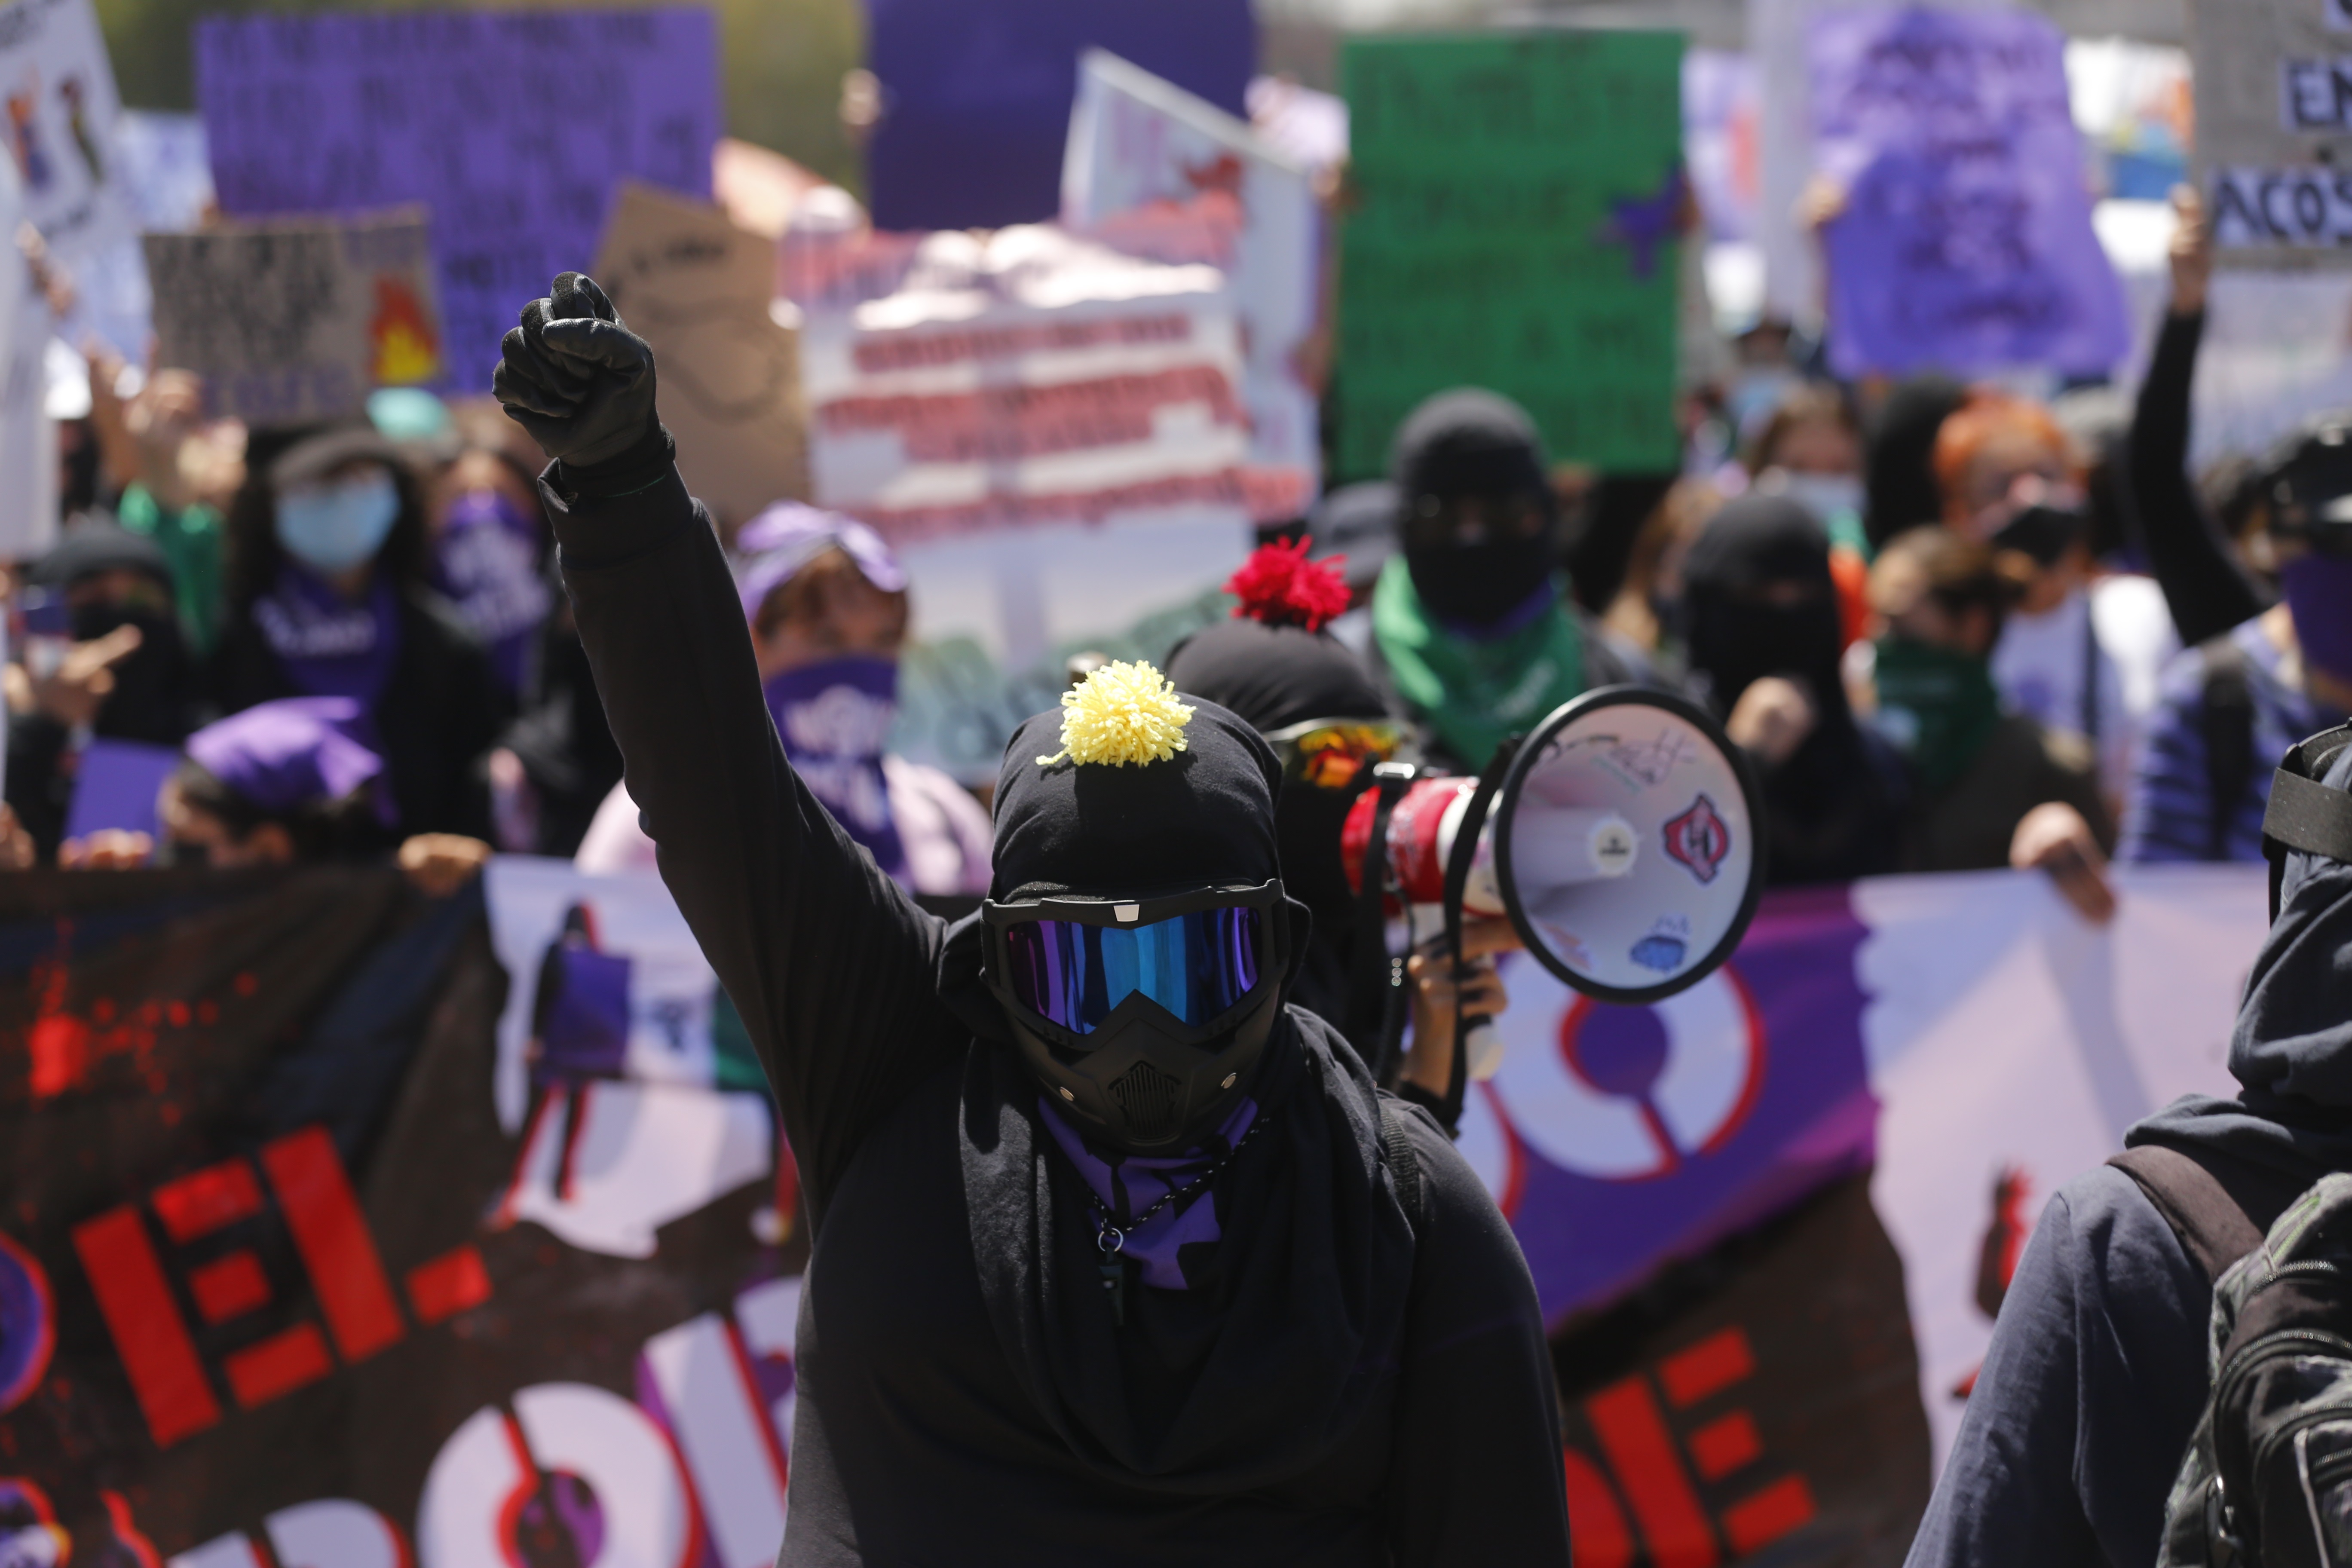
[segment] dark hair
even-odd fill
[[[1759,473],[1778,460],[1778,447],[1798,425],[1818,421],[1836,424],[1853,437],[1858,462],[1862,455],[1862,433],[1859,420],[1851,402],[1840,388],[1825,383],[1807,383],[1794,390],[1774,408],[1751,444],[1745,466],[1750,473]]]
[[[240,620],[248,615],[253,604],[274,588],[284,556],[275,529],[276,489],[267,476],[268,464],[249,461],[247,477],[230,502],[225,521],[226,602],[230,616]],[[425,515],[422,489],[414,470],[405,461],[388,460],[400,510],[387,539],[375,558],[378,568],[390,571],[397,585],[404,590],[423,582],[427,565]]]
[[[184,803],[220,820],[236,838],[243,842],[262,826],[275,823],[288,832],[298,861],[331,860],[367,854],[373,849],[380,836],[368,784],[338,798],[306,804],[289,812],[265,808],[232,787],[192,757],[184,757],[171,778]]]

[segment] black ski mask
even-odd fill
[[[97,736],[176,747],[189,731],[196,674],[173,604],[173,580],[168,560],[152,540],[105,521],[85,521],[75,526],[27,574],[30,584],[81,601],[70,610],[69,633],[75,643],[93,641],[128,624],[141,632],[140,647],[112,668],[113,685],[91,725]],[[141,603],[89,595],[94,581],[115,573],[146,579]]]
[[[1200,701],[1184,732],[1187,749],[1164,761],[1127,766],[1036,761],[1061,749],[1059,713],[1027,720],[1009,744],[996,797],[994,876],[984,913],[985,983],[1004,1013],[1019,1058],[1050,1100],[1101,1143],[1133,1153],[1169,1153],[1194,1145],[1251,1092],[1309,925],[1307,911],[1282,893],[1274,805],[1281,773],[1272,750],[1255,730],[1226,710]],[[1139,970],[1128,942],[1159,943]]]
[[[1527,603],[1549,584],[1558,561],[1558,515],[1539,437],[1529,416],[1517,405],[1491,392],[1465,388],[1440,394],[1424,402],[1398,426],[1390,468],[1403,507],[1404,552],[1415,589],[1427,609],[1441,621],[1466,628],[1490,627]],[[1485,524],[1471,540],[1451,524],[1454,514],[1475,510]]]

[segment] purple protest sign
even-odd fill
[[[195,26],[196,83],[221,208],[234,216],[360,212],[415,202],[428,205],[453,387],[467,393],[486,391],[500,339],[523,302],[544,292],[553,273],[591,266],[614,191],[632,177],[708,200],[721,108],[714,16],[701,7],[632,11],[331,14],[209,17]]]
[[[1551,1324],[1618,1298],[1669,1261],[1692,1255],[1791,1205],[1831,1180],[1868,1167],[1874,1154],[1877,1104],[1868,1084],[1854,957],[1866,934],[1842,889],[1778,892],[1768,898],[1732,963],[1687,991],[1650,1007],[1620,1007],[1577,997],[1529,963],[1513,962],[1506,974],[1513,1004],[1498,1023],[1508,1043],[1500,1072],[1472,1099],[1461,1146],[1511,1218]]]
[[[2130,341],[2120,287],[2092,227],[2081,143],[2069,110],[2062,32],[2031,11],[1990,8],[1963,11],[1873,9],[1822,12],[1810,24],[1810,68],[1818,167],[1845,190],[1844,208],[1822,231],[1828,271],[1832,365],[1843,375],[1937,370],[1966,374],[2031,365],[2067,374],[2106,374],[2126,353]]]

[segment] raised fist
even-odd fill
[[[549,458],[579,468],[620,457],[656,426],[654,356],[648,344],[628,330],[598,284],[583,274],[566,272],[554,278],[551,297],[530,301],[502,342],[502,362],[494,374],[493,392],[509,415],[524,426]]]

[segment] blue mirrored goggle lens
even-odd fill
[[[1198,1026],[1227,1011],[1255,988],[1258,981],[1261,913],[1254,908],[1227,907],[1205,910],[1137,927],[1108,927],[1050,920],[1023,922],[1006,930],[1011,989],[1017,1002],[1049,1022],[1076,1033],[1091,1033],[1126,997],[1139,991],[1187,1026]]]

